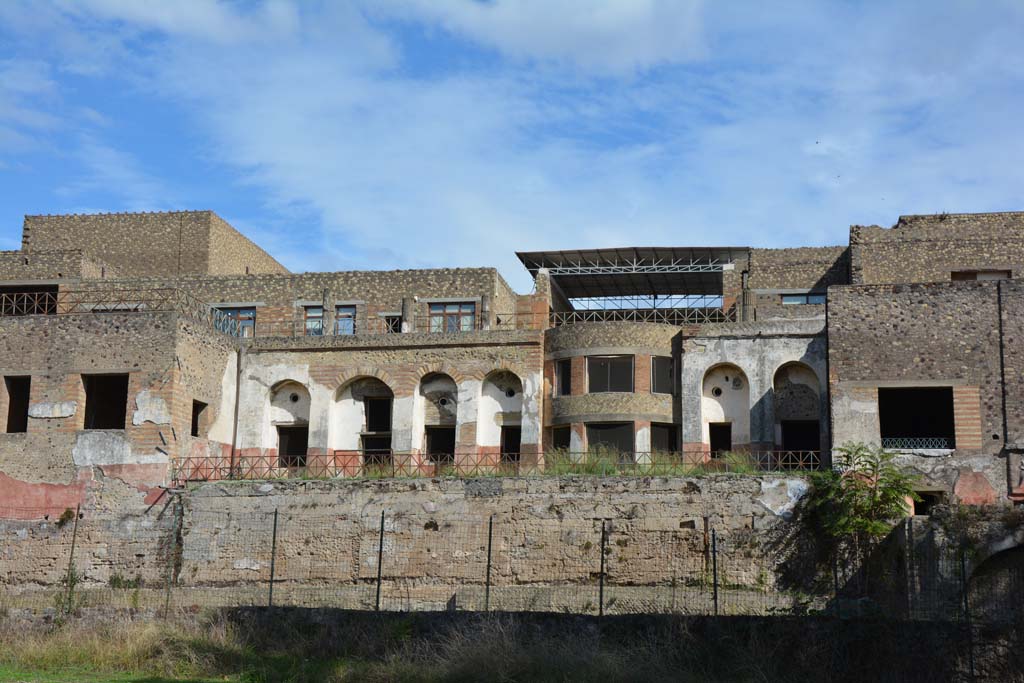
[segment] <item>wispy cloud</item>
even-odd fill
[[[103,106],[103,92],[81,96],[90,79],[120,86],[141,102],[136,118],[151,108],[172,108],[187,132],[179,153],[195,158],[188,171],[220,185],[228,208],[215,205],[295,269],[366,268],[497,264],[521,289],[529,286],[512,256],[515,250],[639,244],[741,244],[776,245],[842,243],[849,223],[892,223],[899,213],[1022,208],[1019,115],[1024,105],[1024,10],[1014,2],[871,5],[785,1],[768,5],[634,0],[595,2],[455,2],[428,0],[302,4],[164,3],[92,0],[39,6],[45,25],[23,3],[0,6],[28,62],[45,65],[16,94],[20,115],[50,114],[71,131],[67,153],[78,161],[79,177],[60,186],[80,198],[108,187],[126,208],[160,208],[193,201],[176,166],[117,136],[125,113]],[[7,124],[15,147],[46,139],[45,126],[3,117],[0,104],[0,147]],[[47,98],[71,99],[75,108],[37,106]],[[239,208],[229,198],[234,193],[255,199]]]

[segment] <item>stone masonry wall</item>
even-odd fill
[[[276,272],[288,272],[262,250],[209,211],[183,211],[159,213],[80,214],[49,216],[26,216],[23,231],[22,250],[26,252],[79,249],[92,259],[108,264],[125,276],[165,276],[187,274],[212,274]]]
[[[1014,282],[965,282],[955,283],[900,285],[873,285],[833,288],[829,294],[829,358],[832,411],[836,445],[852,440],[879,444],[878,387],[953,386],[956,450],[952,456],[907,453],[903,458],[905,465],[921,474],[921,484],[949,491],[965,502],[994,503],[1003,500],[1007,486],[1005,458],[998,457],[1007,444],[1004,438],[1001,355],[1015,359],[1019,357],[1004,335],[1001,350],[999,314],[1001,288],[1006,321],[1008,311],[1020,308],[1021,288]],[[1015,387],[1007,383],[1007,421],[1020,425],[1012,393],[1020,384],[1017,378]]]
[[[58,280],[89,278],[95,279],[118,276],[114,269],[84,255],[80,249],[70,250],[22,252],[23,251],[10,251],[0,252],[0,285],[7,281]]]
[[[1011,270],[1015,278],[1024,274],[1024,212],[982,214],[948,214],[913,216],[901,216],[896,225],[888,229],[875,226],[851,226],[850,237],[852,284],[862,284],[946,282],[950,280],[952,271],[971,269]]]
[[[824,291],[829,285],[849,283],[849,265],[847,248],[840,246],[832,247],[809,247],[782,249],[752,249],[750,255],[748,289],[801,289]]]

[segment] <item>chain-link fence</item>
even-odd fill
[[[203,509],[186,514],[177,499],[137,516],[108,517],[70,510],[55,518],[29,508],[0,508],[3,545],[0,550],[0,608],[59,614],[90,607],[115,607],[157,611],[243,605],[284,605],[394,611],[440,610],[535,611],[588,614],[666,613],[696,615],[773,615],[828,614],[848,618],[867,616],[952,621],[1003,621],[1020,617],[1021,570],[1013,567],[970,584],[965,552],[955,549],[923,556],[910,554],[886,570],[855,568],[834,557],[831,568],[799,582],[781,577],[778,559],[750,529],[718,532],[713,523],[665,517],[521,518],[503,515],[447,521],[435,513],[400,514],[378,509],[348,517],[301,506],[241,514]],[[1017,598],[993,596],[1017,588]]]

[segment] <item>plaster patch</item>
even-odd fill
[[[80,467],[88,467],[108,465],[133,464],[166,464],[169,460],[167,455],[159,453],[153,454],[133,454],[130,441],[121,433],[102,431],[87,431],[79,434],[72,449],[73,464]]]
[[[232,567],[237,570],[249,570],[258,571],[261,567],[261,562],[247,558],[243,558],[235,561]]]
[[[808,486],[806,481],[799,479],[769,479],[761,481],[761,495],[756,500],[773,514],[787,520],[791,518],[793,509],[807,492]]]
[[[38,419],[49,418],[67,418],[75,415],[77,408],[77,401],[63,401],[61,402],[43,402],[30,405],[28,413],[29,417]]]
[[[164,425],[171,423],[171,416],[170,411],[164,399],[152,395],[149,390],[143,390],[136,395],[136,404],[137,408],[133,413],[132,424],[138,426],[146,422]]]

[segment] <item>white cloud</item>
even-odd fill
[[[516,59],[563,62],[587,69],[617,73],[693,60],[705,54],[701,22],[702,0],[568,0],[561,2],[546,0],[496,0],[489,2],[468,2],[461,0],[397,0],[393,2],[369,3],[370,8],[399,19],[416,19],[437,25]]]

